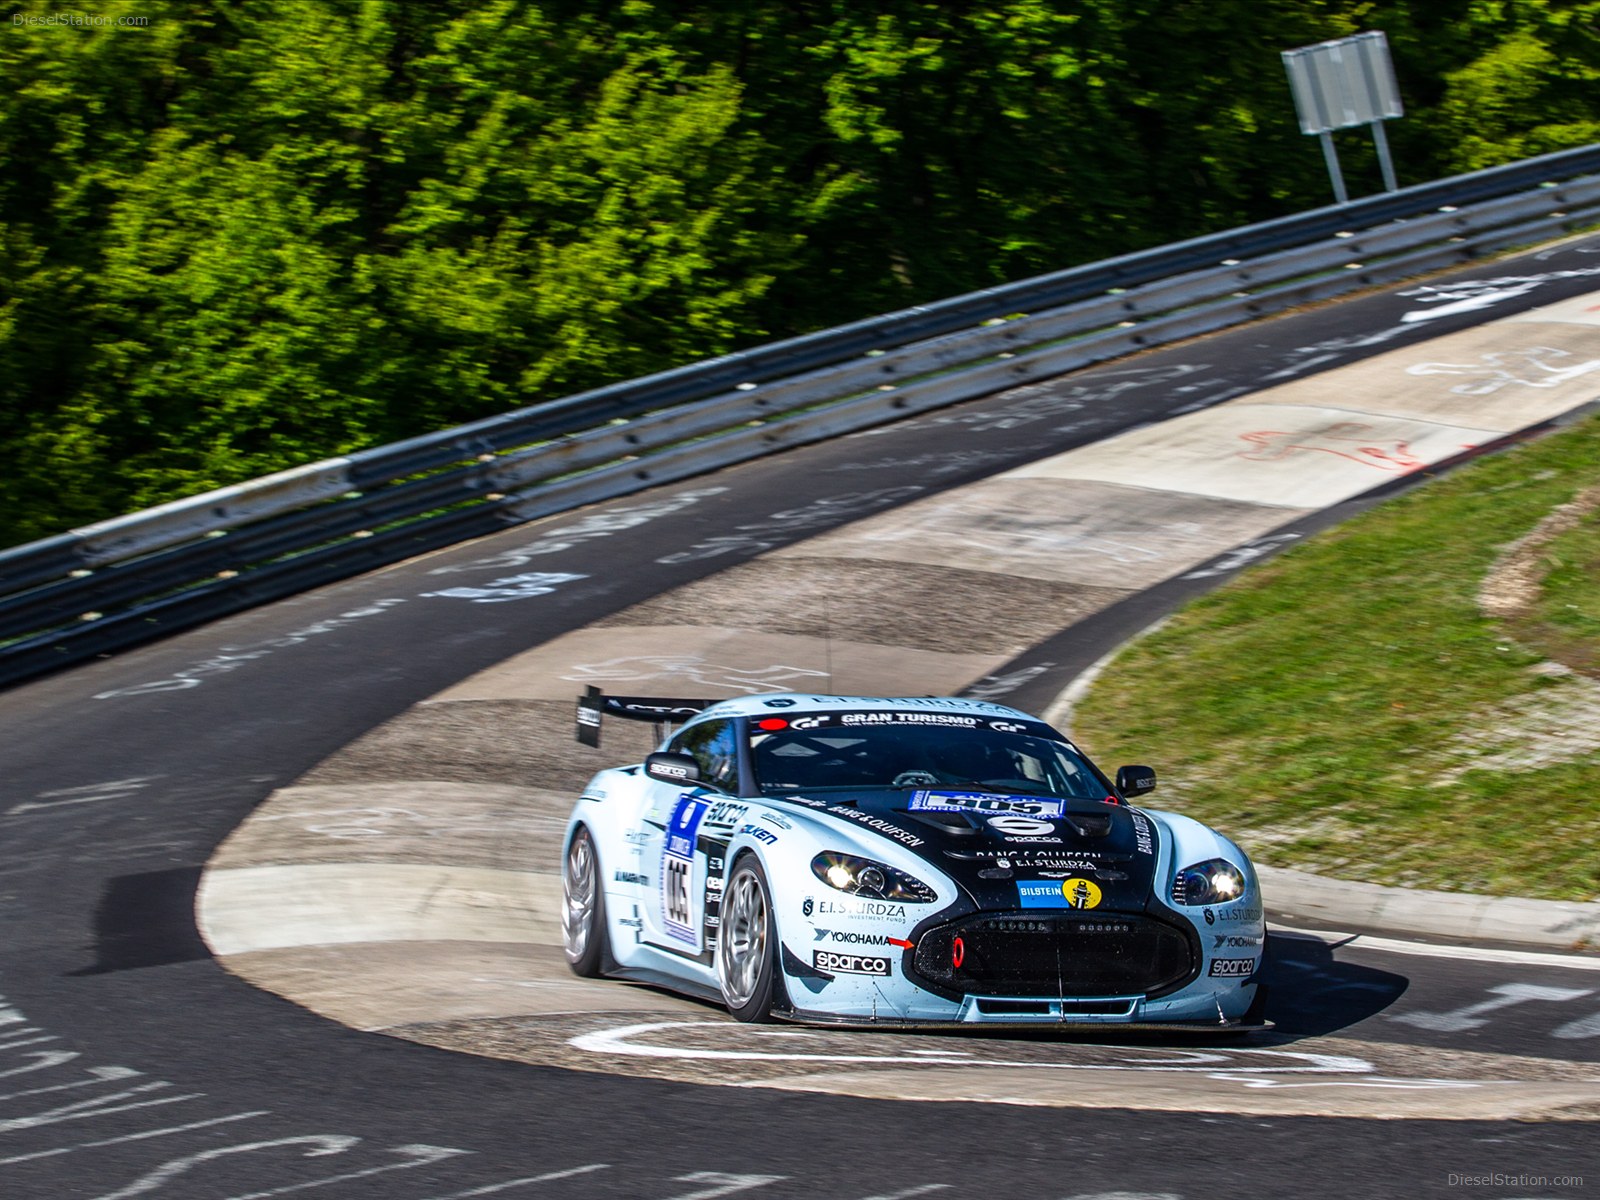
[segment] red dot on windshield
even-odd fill
[[[778,718],[767,718],[760,720],[757,724],[757,728],[764,731],[774,731],[787,728],[789,723],[786,719]]]

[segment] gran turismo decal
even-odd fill
[[[1090,909],[1097,907],[1103,898],[1102,890],[1092,881],[1079,877],[1072,877],[1060,882],[1050,881],[1018,881],[1019,904],[1024,908],[1057,908]]]
[[[887,712],[840,713],[840,724],[845,727],[860,726],[874,726],[898,724],[964,728],[977,728],[981,722],[976,718],[952,713],[901,711]]]

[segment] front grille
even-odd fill
[[[922,933],[913,960],[914,973],[939,993],[1003,997],[1160,995],[1194,978],[1198,963],[1189,938],[1179,928],[1144,915],[1058,914],[1046,915],[1018,912],[974,917]]]

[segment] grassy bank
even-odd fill
[[[1101,762],[1152,761],[1163,781],[1150,803],[1193,815],[1228,831],[1262,862],[1391,885],[1558,899],[1592,899],[1600,892],[1600,516],[1584,492],[1600,483],[1600,417],[1433,481],[1240,577],[1127,649],[1100,677],[1072,719],[1073,732]],[[1587,511],[1569,511],[1565,533],[1535,543],[1520,596],[1498,617],[1486,614],[1480,593],[1488,579],[1501,579],[1510,549],[1578,496]]]

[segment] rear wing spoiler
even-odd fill
[[[718,701],[714,699],[697,699],[623,696],[607,695],[591,684],[577,699],[576,718],[576,740],[585,746],[599,747],[603,717],[610,716],[655,723],[658,739],[665,737],[669,726],[682,723]]]

